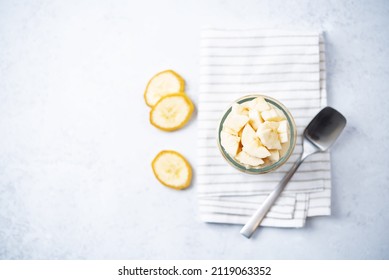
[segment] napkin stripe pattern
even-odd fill
[[[326,104],[325,65],[324,43],[321,35],[313,32],[266,31],[253,29],[249,30],[230,30],[204,29],[202,33],[198,117],[198,135],[197,188],[200,218],[207,222],[244,224],[298,158],[303,149],[301,135],[305,127],[315,114]],[[294,152],[288,162],[274,172],[268,174],[256,175],[243,174],[229,166],[219,152],[216,142],[216,130],[222,114],[235,99],[254,93],[259,93],[273,97],[281,101],[291,111],[297,126],[298,138]],[[263,221],[263,226],[291,227],[303,227],[307,216],[330,215],[331,197],[331,185],[330,158],[328,153],[314,155],[307,159],[294,176],[281,196]]]

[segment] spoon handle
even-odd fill
[[[244,226],[240,232],[244,237],[250,238],[254,232],[266,215],[285,187],[300,165],[304,161],[305,157],[300,157],[299,159],[292,167],[279,183],[276,188],[272,191],[259,208]]]

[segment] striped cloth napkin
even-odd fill
[[[260,205],[298,158],[302,150],[302,134],[305,127],[321,108],[326,106],[325,65],[325,58],[323,38],[321,34],[313,32],[300,32],[251,30],[230,30],[204,29],[202,33],[201,46],[201,65],[198,113],[198,144],[197,191],[200,219],[206,222],[238,224],[244,224]],[[223,113],[233,101],[243,96],[256,93],[271,96],[281,101],[291,112],[295,119],[298,133],[298,140],[293,154],[287,163],[275,171],[267,174],[257,175],[244,174],[230,166],[219,152],[216,142],[217,126]],[[330,153],[320,153],[309,157],[300,167],[280,197],[262,222],[261,226],[286,227],[304,227],[306,217],[330,215],[331,197]]]

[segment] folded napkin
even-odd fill
[[[302,134],[305,127],[321,108],[326,106],[325,59],[323,38],[321,34],[313,32],[300,32],[251,30],[231,30],[203,29],[201,42],[200,89],[198,112],[198,132],[197,191],[200,219],[206,222],[244,224],[260,205],[298,158],[302,150]],[[230,166],[219,152],[216,142],[217,126],[223,113],[233,101],[243,96],[256,93],[264,94],[280,100],[290,111],[294,117],[297,126],[298,138],[294,152],[287,163],[275,171],[267,174],[257,175],[244,174]],[[286,227],[303,227],[307,217],[325,215],[330,215],[331,197],[330,153],[322,153],[311,156],[303,163],[263,221],[261,226]]]

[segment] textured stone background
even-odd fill
[[[389,210],[389,164],[387,159],[389,132],[389,78],[389,1],[246,1],[176,1],[172,0],[156,1],[79,1],[4,1],[0,2],[0,259],[113,259],[129,258],[152,259],[205,259],[209,258],[234,259],[265,258],[272,259],[389,259]],[[155,72],[171,67],[186,77],[188,93],[196,103],[198,83],[200,30],[202,26],[245,28],[250,27],[313,30],[326,31],[329,104],[344,113],[348,119],[348,127],[333,150],[333,216],[310,219],[304,229],[264,229],[251,240],[240,237],[239,226],[203,224],[196,219],[195,185],[183,192],[176,192],[160,186],[152,176],[150,161],[159,150],[166,148],[179,150],[196,166],[196,119],[180,131],[171,134],[160,132],[148,124],[148,109],[144,104],[142,94],[147,81]]]

